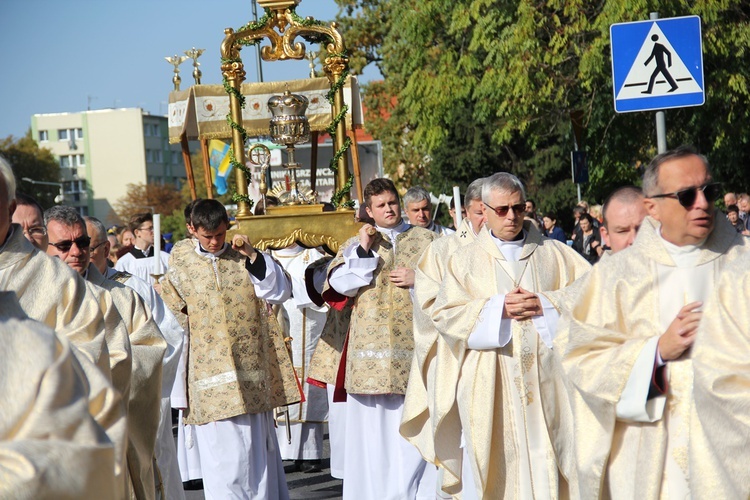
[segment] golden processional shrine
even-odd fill
[[[294,10],[301,0],[256,0],[266,12],[258,21],[248,23],[236,31],[227,27],[221,46],[223,85],[201,85],[197,59],[203,50],[195,49],[186,52],[187,57],[166,58],[175,66],[174,88],[169,97],[169,127],[170,143],[180,143],[193,198],[196,194],[188,141],[200,141],[203,155],[203,168],[209,198],[213,197],[207,142],[212,139],[231,139],[229,154],[236,178],[236,193],[232,196],[238,207],[234,231],[247,235],[254,246],[260,250],[285,248],[295,242],[306,247],[322,246],[335,253],[341,244],[359,231],[360,223],[355,221],[350,192],[354,186],[361,199],[362,190],[354,129],[362,126],[362,113],[357,79],[349,75],[345,45],[335,23],[326,24],[309,17],[302,19]],[[243,47],[261,44],[260,55],[264,62],[305,59],[306,45],[300,40],[321,45],[326,51],[323,68],[327,77],[279,82],[244,83],[246,74],[240,52]],[[334,155],[329,168],[334,171],[333,211],[325,211],[315,192],[317,139],[320,132],[328,132],[334,141]],[[288,172],[289,182],[284,186],[269,187],[270,149],[261,142],[252,143],[250,137],[268,136],[273,143],[286,148],[287,162],[280,167]],[[297,170],[301,165],[295,161],[294,146],[308,142],[312,139],[311,186],[302,186],[297,181]],[[247,184],[253,182],[248,164],[261,170],[260,180],[257,187],[263,198],[265,215],[253,215]],[[180,90],[179,64],[189,57],[193,59],[196,84],[185,90]],[[279,206],[266,207],[265,196],[271,192],[279,199]],[[348,156],[351,152],[354,175],[350,174]]]

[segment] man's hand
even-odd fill
[[[162,292],[162,287],[159,281],[154,280],[153,288],[158,295],[160,296]]]
[[[371,247],[374,242],[377,231],[375,227],[370,224],[364,224],[359,231],[359,235],[360,245],[365,252],[369,252]]]
[[[257,251],[251,245],[247,236],[240,234],[235,234],[232,239],[232,243],[231,244],[232,248],[250,259],[253,263],[257,255]]]
[[[502,317],[518,320],[522,320],[529,319],[534,316],[538,316],[542,315],[542,305],[540,300],[537,295],[530,292],[520,287],[506,294]]]
[[[415,281],[415,271],[412,269],[400,267],[390,272],[389,276],[392,283],[397,286],[403,288],[409,288],[413,286]]]
[[[702,302],[694,302],[684,306],[679,312],[666,331],[659,339],[658,344],[658,351],[663,361],[670,361],[678,359],[693,343],[699,322],[702,316],[702,312],[695,310],[702,306]]]

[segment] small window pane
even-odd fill
[[[69,137],[67,129],[61,129],[59,130],[58,131],[58,136],[59,140],[68,140]]]
[[[83,133],[82,128],[77,128],[76,131],[76,138],[79,139],[83,139]]]
[[[71,157],[69,156],[60,156],[60,166],[64,168],[68,168],[71,167]]]
[[[40,131],[39,132],[39,138],[40,142],[48,141],[48,131],[46,130],[42,130]]]

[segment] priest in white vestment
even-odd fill
[[[415,446],[426,460],[436,464],[433,427],[439,419],[431,419],[430,402],[434,402],[435,393],[441,389],[435,386],[435,372],[437,368],[438,351],[449,349],[439,335],[431,318],[431,310],[445,274],[445,269],[449,258],[475,240],[486,220],[482,200],[482,187],[483,179],[477,179],[469,185],[466,192],[464,206],[468,215],[462,222],[455,233],[436,240],[429,245],[420,259],[416,271],[414,293],[414,328],[415,346],[400,428],[401,435]],[[440,446],[450,446],[444,440]]]
[[[14,292],[0,292],[0,365],[4,374],[0,379],[0,498],[32,499],[43,498],[108,499],[117,498],[114,471],[114,447],[102,429],[89,413],[88,396],[89,386],[69,343],[42,324],[27,318]]]
[[[125,271],[153,285],[154,281],[151,275],[154,271],[155,259],[159,258],[162,263],[162,269],[166,272],[169,260],[169,254],[162,250],[159,255],[155,255],[154,241],[155,237],[154,231],[153,216],[151,213],[144,213],[133,216],[129,223],[129,227],[135,238],[134,246],[128,252],[118,259],[115,265],[115,269],[119,271]]]
[[[596,265],[580,286],[580,295],[560,322],[561,332],[555,343],[570,383],[570,396],[576,423],[576,458],[581,498],[689,498],[692,473],[688,462],[690,411],[692,403],[694,353],[690,350],[705,311],[704,306],[722,269],[733,260],[748,253],[748,241],[736,232],[723,217],[716,217],[714,202],[722,191],[712,180],[707,160],[686,145],[655,157],[649,165],[644,176],[645,203],[650,216],[645,219],[632,246]]]
[[[434,384],[437,388],[429,404],[433,421],[436,460],[444,468],[443,491],[466,498],[558,498],[568,493],[561,456],[570,440],[566,432],[571,423],[566,411],[567,399],[551,349],[558,317],[556,293],[587,272],[590,266],[571,249],[558,241],[547,239],[530,223],[524,224],[525,192],[522,183],[510,173],[497,173],[483,180],[482,195],[487,222],[475,241],[451,256],[445,269],[443,282],[430,312],[445,349],[436,352]]]
[[[691,414],[689,457],[691,492],[694,498],[750,498],[750,409],[750,288],[750,255],[746,254],[724,269],[707,304],[693,348],[694,388],[694,403]]]
[[[0,156],[0,289],[15,292],[22,309],[30,318],[38,321],[55,330],[59,336],[67,339],[75,348],[74,353],[89,382],[89,412],[105,431],[115,447],[115,469],[117,498],[125,496],[125,445],[127,434],[127,427],[125,405],[112,384],[110,365],[110,356],[105,337],[105,324],[98,297],[94,296],[80,276],[59,260],[50,258],[31,244],[24,236],[20,225],[10,223],[15,207],[15,178],[9,164]],[[126,352],[114,352],[113,357],[127,356]]]
[[[401,218],[398,191],[389,179],[375,179],[366,186],[364,195],[367,214],[375,220],[375,226],[365,224],[358,235],[342,245],[335,259],[331,262],[324,297],[332,306],[340,309],[348,303],[353,304],[347,347],[341,361],[346,364],[344,386],[347,391],[345,461],[343,495],[345,499],[435,498],[436,468],[424,460],[416,449],[399,435],[398,428],[400,422],[414,345],[412,326],[412,306],[411,292],[414,282],[414,267],[425,248],[438,236],[434,233],[405,223]]]
[[[174,438],[173,440],[170,396],[182,350],[184,332],[177,320],[151,285],[137,277],[125,272],[121,272],[107,266],[107,258],[109,254],[110,246],[105,228],[102,222],[92,217],[84,217],[88,235],[91,239],[89,256],[91,263],[101,275],[101,279],[119,283],[132,290],[142,299],[167,344],[162,360],[162,372],[160,410],[155,456],[159,470],[156,478],[162,483],[156,485],[158,490],[163,489],[167,498],[179,500],[184,497],[183,487],[178,465]]]
[[[326,255],[317,249],[307,249],[295,244],[287,248],[270,252],[290,276],[292,284],[292,297],[282,304],[277,315],[280,324],[286,336],[291,338],[291,354],[296,373],[302,384],[305,401],[287,407],[288,413],[284,412],[277,416],[277,433],[282,459],[287,460],[295,460],[297,467],[304,471],[320,470],[320,461],[323,457],[323,424],[327,417],[328,407],[326,390],[307,381],[310,362],[326,321],[327,306],[317,306],[308,294],[305,273],[309,265]],[[290,422],[289,430],[291,441],[287,435],[287,426],[285,421],[287,414]]]

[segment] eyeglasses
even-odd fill
[[[105,240],[92,247],[88,248],[90,252],[94,252],[95,250],[103,245],[109,241]]]
[[[41,237],[47,234],[46,228],[43,226],[37,226],[35,227],[31,227],[24,231],[23,232],[31,237]]]
[[[89,250],[89,246],[91,241],[91,238],[87,236],[83,236],[73,240],[66,240],[55,243],[50,242],[49,244],[55,247],[62,252],[65,253],[69,252],[74,243],[81,251]]]
[[[650,196],[650,198],[672,198],[677,199],[680,204],[685,208],[689,208],[693,206],[696,200],[698,191],[702,191],[708,203],[712,203],[717,200],[721,193],[721,183],[709,183],[702,186],[688,188],[680,191],[669,193]]]
[[[517,204],[493,207],[486,203],[484,203],[487,207],[494,211],[498,217],[505,217],[511,208],[516,216],[523,215],[526,207],[525,202]]]
[[[153,232],[154,230],[154,226],[151,226],[147,227],[141,227],[137,228],[137,230],[148,231]]]

